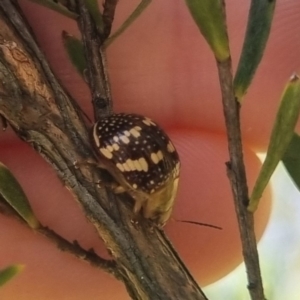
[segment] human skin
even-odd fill
[[[190,16],[183,1],[175,0],[154,1],[139,19],[108,49],[107,59],[115,111],[139,113],[151,117],[163,127],[175,143],[182,161],[182,173],[173,218],[203,222],[221,226],[223,231],[176,222],[171,219],[165,228],[167,233],[190,270],[202,286],[218,279],[233,269],[241,260],[241,249],[229,182],[226,176],[225,163],[228,159],[226,135],[223,118],[219,85],[214,58]],[[0,290],[0,297],[4,299],[44,299],[74,300],[87,299],[126,299],[126,292],[121,283],[103,272],[95,269],[66,253],[62,253],[49,241],[7,217],[0,216],[0,268],[12,263],[22,263],[26,265],[24,272]],[[263,62],[244,101],[241,112],[245,160],[250,190],[258,173],[260,164],[253,150],[265,150],[282,90],[291,73],[300,69],[300,40],[295,40],[300,23],[300,3],[296,1],[281,1],[278,4],[272,33]],[[27,145],[16,138],[10,130],[0,134],[0,160],[8,166],[20,181],[36,214],[43,224],[50,227],[69,240],[77,240],[86,249],[93,247],[98,254],[108,257],[92,226],[87,222],[73,198],[57,178],[53,170]],[[68,60],[61,41],[61,31],[65,30],[74,35],[78,35],[76,23],[59,15],[24,0],[20,4],[34,31],[38,40],[54,71],[66,88],[88,114],[93,115],[88,88]],[[245,28],[248,3],[241,4],[239,0],[231,0],[227,2],[229,36],[234,69],[238,60]],[[270,196],[266,194],[256,215],[256,229],[258,238],[262,233],[268,220]],[[114,28],[118,27],[137,3],[128,0],[119,2]]]

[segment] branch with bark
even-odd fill
[[[104,186],[98,187],[96,179],[102,178],[103,174],[95,167],[96,161],[90,144],[88,130],[77,104],[68,94],[59,83],[53,74],[46,60],[35,41],[31,31],[23,17],[15,1],[3,0],[0,5],[0,113],[6,120],[20,138],[31,145],[42,157],[48,161],[55,170],[67,189],[71,191],[87,218],[95,227],[100,237],[104,242],[112,257],[111,271],[119,279],[123,281],[132,299],[207,299],[182,262],[162,230],[153,227],[149,223],[142,219],[137,227],[131,221],[132,217],[130,201],[126,196],[117,196]],[[81,15],[82,23],[82,30],[86,35],[86,47],[90,43],[88,30],[84,25],[84,15]],[[102,90],[108,91],[107,86],[101,86]],[[90,72],[89,79],[90,85],[93,79]],[[80,163],[86,161],[92,162],[88,164]],[[93,60],[94,56],[89,59]]]

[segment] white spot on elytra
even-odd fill
[[[174,145],[173,145],[171,141],[170,140],[167,146],[168,153],[169,151],[171,153],[175,151]]]
[[[122,172],[124,172],[124,168],[122,164],[118,163],[116,165],[118,169]]]
[[[160,161],[159,160],[157,156],[156,153],[151,153],[151,159],[155,165],[156,164]]]
[[[125,136],[129,137],[130,136],[130,132],[126,130],[127,131],[124,131]]]
[[[106,158],[111,159],[113,156],[111,152],[110,152],[105,148],[100,148],[100,151]]]
[[[123,165],[123,166],[126,172],[127,170],[127,172],[131,171],[129,165],[125,162]]]
[[[118,144],[114,143],[115,144],[112,144],[113,149],[116,151],[118,151],[120,148]]]
[[[137,138],[141,135],[140,134],[137,130],[133,128],[134,129],[130,129],[130,133],[136,138]]]
[[[157,125],[151,120],[152,119],[146,118],[142,121],[145,125],[150,126],[152,125],[155,126]]]
[[[140,161],[134,160],[133,162],[137,171],[142,171],[142,167],[139,162]]]
[[[113,148],[111,145],[109,145],[105,148],[110,152],[113,152],[114,149]]]
[[[129,160],[126,160],[125,164],[128,165],[128,166],[132,172],[133,171],[136,170],[134,163],[131,159],[127,159]]]
[[[162,160],[163,158],[163,154],[160,150],[157,152],[157,156],[159,160]]]
[[[164,159],[163,158],[163,154],[160,150],[156,153],[151,153],[151,157],[150,155],[152,161],[153,161],[154,164],[158,164],[160,160]]]
[[[121,141],[126,144],[128,144],[130,141],[127,136],[124,135],[120,137]]]
[[[114,136],[113,139],[116,143],[117,142],[119,141],[119,138],[116,136]]]
[[[141,158],[138,160],[141,166],[143,171],[147,172],[148,170],[148,164],[146,160],[144,159],[146,158],[141,157],[143,158]]]

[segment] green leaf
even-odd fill
[[[104,45],[106,49],[114,40],[115,40],[132,24],[142,13],[148,6],[151,2],[151,0],[141,0],[141,1],[139,4],[124,22],[105,42]]]
[[[224,4],[222,0],[185,0],[187,5],[194,20],[198,27],[214,53],[216,59],[220,62],[224,61],[229,58],[230,54],[228,38],[226,27],[226,24],[224,8]]]
[[[86,68],[86,61],[84,53],[84,47],[82,41],[70,34],[63,30],[62,35],[63,43],[65,48],[72,63],[82,77],[84,78],[84,71]]]
[[[100,33],[103,31],[103,26],[104,28],[102,15],[99,9],[98,2],[97,0],[85,0],[85,4],[95,23]]]
[[[21,272],[23,271],[24,267],[24,265],[12,265],[2,270],[0,270],[0,286],[4,286],[3,285]]]
[[[298,134],[294,133],[291,141],[282,159],[284,165],[289,174],[294,182],[298,188],[299,192],[300,190],[300,137]]]
[[[252,0],[248,20],[247,29],[242,51],[234,81],[234,88],[237,99],[241,102],[243,96],[245,95],[264,53],[267,42],[269,36],[275,8],[276,0]]]
[[[269,181],[279,162],[282,158],[290,143],[293,137],[296,124],[299,116],[300,108],[300,85],[299,76],[293,75],[286,87],[283,94],[280,105],[273,128],[267,152],[266,158],[262,166],[251,195],[248,210],[254,212],[256,209],[263,192]]]
[[[18,182],[10,171],[4,164],[0,163],[0,196],[21,216],[28,224],[32,228],[36,228],[39,226],[39,222],[35,216],[31,208],[28,200],[22,188]]]

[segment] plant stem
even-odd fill
[[[87,65],[87,78],[90,88],[92,96],[92,101],[94,109],[94,115],[96,121],[112,113],[112,102],[106,66],[106,60],[102,46],[104,40],[100,37],[95,25],[92,20],[85,3],[84,0],[77,0],[78,11],[79,15],[79,27],[82,35]]]
[[[67,252],[97,268],[104,270],[109,273],[118,276],[117,271],[116,264],[114,260],[108,260],[101,257],[91,250],[88,251],[82,248],[76,241],[70,242],[61,236],[51,229],[47,227],[41,225],[34,230],[34,231],[44,236],[49,240],[55,244],[57,248],[64,252]],[[8,205],[5,201],[1,201],[0,197],[0,214],[12,218],[17,221],[21,224],[30,229],[32,229],[28,225],[13,208]]]
[[[104,29],[103,36],[106,40],[108,38],[111,32],[112,24],[114,19],[115,11],[118,1],[119,0],[107,0],[104,2],[103,9],[103,15]]]
[[[231,185],[239,228],[243,251],[243,254],[247,272],[248,280],[248,288],[252,300],[265,300],[263,289],[262,280],[260,272],[258,252],[256,245],[256,240],[254,230],[254,223],[253,214],[247,211],[247,206],[249,201],[246,174],[244,164],[240,125],[240,106],[234,97],[233,86],[233,79],[231,67],[231,60],[230,58],[222,62],[217,62],[220,83],[222,95],[223,109],[227,131],[227,135],[230,161],[226,163],[228,175]]]

